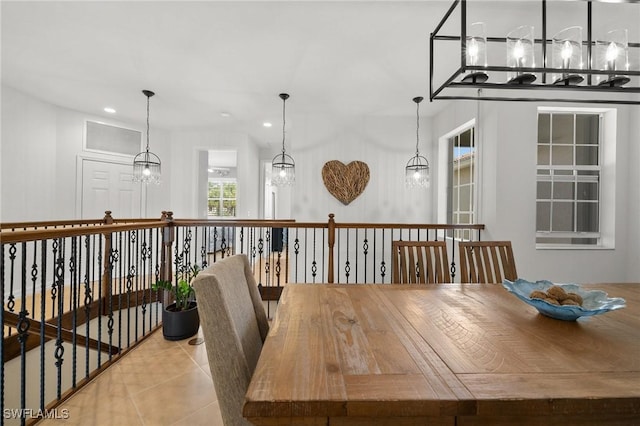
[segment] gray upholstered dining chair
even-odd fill
[[[443,241],[392,241],[393,258],[392,271],[393,283],[447,283],[451,282],[446,243]]]
[[[470,241],[470,242],[459,242],[460,255],[461,277],[461,283],[502,283],[504,278],[512,281],[518,279],[511,241]]]
[[[257,286],[246,255],[234,255],[218,261],[200,272],[193,282],[209,364],[224,424],[228,426],[251,425],[242,415],[244,398],[257,363],[269,328],[267,319]]]

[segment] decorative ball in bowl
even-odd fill
[[[570,321],[574,321],[581,317],[597,315],[626,307],[624,298],[609,298],[606,292],[598,290],[586,290],[575,284],[557,284],[544,280],[532,282],[521,279],[514,281],[504,280],[503,285],[507,290],[526,303],[534,307],[543,315],[556,319]]]

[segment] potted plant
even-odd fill
[[[168,340],[180,340],[188,338],[196,334],[199,328],[199,317],[197,309],[197,304],[195,300],[195,293],[191,283],[200,270],[198,264],[185,268],[185,269],[177,278],[175,285],[170,281],[164,280],[160,280],[152,285],[152,289],[156,291],[162,289],[169,291],[172,295],[175,301],[164,307],[162,317],[164,338]]]

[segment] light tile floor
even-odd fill
[[[158,330],[114,365],[109,368],[58,408],[58,414],[63,408],[68,410],[68,419],[49,419],[38,423],[39,426],[86,425],[165,426],[196,425],[219,426],[223,425],[215,391],[208,365],[205,344],[189,345],[190,339],[174,342],[166,341],[162,335],[162,331]],[[201,332],[193,338],[202,337]]]

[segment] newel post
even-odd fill
[[[172,281],[173,277],[172,272],[172,258],[171,260],[172,247],[175,237],[175,229],[173,221],[173,211],[162,211],[161,221],[167,222],[162,231],[162,240],[160,274],[160,280]],[[164,291],[163,293],[162,302],[165,307],[170,303],[168,292]]]
[[[103,260],[102,287],[101,287],[102,313],[108,313],[109,299],[111,298],[112,280],[112,268],[113,264],[112,251],[112,233],[110,232],[103,233],[105,243],[104,245]],[[113,212],[106,210],[102,223],[104,225],[112,225],[114,222],[113,218],[111,214]]]
[[[334,216],[335,216],[332,212],[330,215],[329,213],[328,230],[328,283],[334,283],[334,256],[335,234],[335,223]]]

